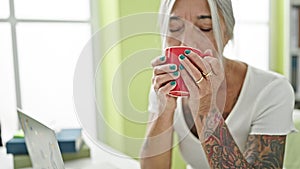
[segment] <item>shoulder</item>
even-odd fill
[[[264,94],[264,92],[274,92],[278,94],[282,93],[287,95],[292,96],[294,95],[292,87],[287,78],[282,75],[275,72],[262,70],[251,66],[248,66],[248,72],[247,72],[249,77],[250,85],[252,85],[257,88],[258,86],[261,90],[260,89],[260,93]]]
[[[294,106],[294,92],[292,87],[287,78],[282,75],[275,72],[262,70],[255,68],[250,66],[248,69],[249,76],[249,80],[252,87],[257,89],[257,93],[256,100],[257,105],[256,106],[260,108],[264,107],[266,109],[272,107],[278,107],[276,108],[282,107],[288,109],[292,109]]]
[[[268,71],[256,68],[249,65],[248,67],[248,71],[251,76],[256,79],[262,80],[262,82],[270,82],[280,79],[283,81],[287,81],[287,79],[282,75],[272,71]]]
[[[269,71],[266,71],[251,67],[249,71],[252,75],[251,79],[254,84],[259,84],[260,88],[255,97],[253,107],[252,121],[251,134],[285,135],[294,130],[292,116],[293,111],[294,107],[294,94],[293,89],[290,84],[288,80],[283,76],[277,73]]]

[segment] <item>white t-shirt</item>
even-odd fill
[[[235,141],[242,152],[244,152],[246,142],[248,135],[285,135],[296,130],[293,123],[292,116],[294,105],[294,92],[289,82],[282,76],[278,74],[265,71],[249,66],[248,67],[244,82],[238,99],[233,109],[225,121]],[[174,117],[174,129],[178,136],[181,154],[185,161],[194,169],[208,169],[210,168],[200,142],[190,131],[185,121],[182,109],[182,101],[179,97]],[[152,88],[149,97],[149,106],[148,108],[149,112],[157,113],[158,104],[157,106],[156,94]]]

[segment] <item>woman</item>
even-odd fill
[[[193,36],[193,32],[200,32],[208,38],[217,52],[207,52],[209,56],[202,58],[192,51],[186,50],[179,58],[181,65],[174,69],[174,65],[167,64],[164,56],[155,58],[152,63],[154,73],[150,95],[149,107],[150,119],[146,139],[141,154],[141,168],[166,169],[171,168],[173,137],[173,131],[178,134],[182,156],[193,169],[220,168],[282,168],[285,147],[286,135],[294,130],[294,126],[292,122],[292,114],[294,102],[294,94],[289,82],[283,77],[277,74],[260,70],[238,61],[231,60],[222,56],[218,56],[216,53],[222,53],[224,47],[233,35],[234,20],[231,1],[227,0],[165,0],[162,4],[162,11],[171,17],[167,20],[162,20],[164,26],[168,25],[168,36],[165,41],[166,46],[184,46],[188,44],[182,39],[171,36],[179,33],[186,40],[197,36]],[[180,98],[172,97],[168,94],[176,85],[175,80],[181,75],[190,93],[189,98]],[[198,31],[192,31],[184,24],[180,27],[173,28],[175,23],[171,23],[174,19],[183,23],[187,21],[196,27]]]

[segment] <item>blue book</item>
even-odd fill
[[[26,146],[25,139],[23,138],[13,138],[9,140],[6,144],[6,148],[8,155],[9,153],[14,154],[28,154],[28,152]]]
[[[62,130],[56,134],[56,135],[58,142],[60,150],[63,153],[68,153],[75,152],[79,151],[82,145],[83,139],[82,141],[81,129],[64,129]]]
[[[56,135],[61,153],[71,153],[78,152],[80,149],[82,145],[83,141],[81,133],[81,129],[76,129],[78,128],[74,129],[63,129],[59,132]],[[6,143],[6,147],[7,153],[13,154],[15,155],[28,154],[28,153],[25,140],[24,138],[13,138]]]

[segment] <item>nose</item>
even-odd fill
[[[167,37],[167,44],[170,46],[185,46],[196,47],[199,45],[197,45],[201,39],[201,36],[198,34],[200,33],[198,29],[194,24],[194,23],[189,22],[185,22],[184,25],[184,29],[180,32],[170,33]]]
[[[184,32],[183,30],[182,38],[180,40],[180,46],[185,46],[196,47],[199,42],[200,39],[196,38],[199,37],[198,32],[195,27],[194,25],[189,25],[191,26],[186,26]]]

